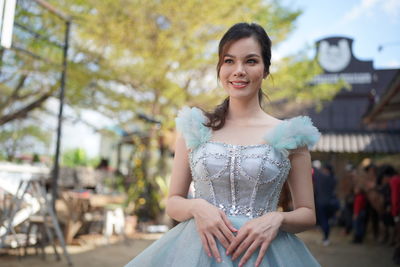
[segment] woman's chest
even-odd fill
[[[252,146],[255,144],[260,144],[265,143],[264,137],[266,132],[265,127],[257,126],[252,126],[246,127],[234,125],[226,125],[221,129],[212,132],[212,141],[220,142],[228,144],[232,144],[242,146]]]
[[[251,183],[263,184],[272,182],[281,176],[282,172],[286,173],[290,168],[290,164],[289,160],[271,146],[267,144],[243,146],[237,145],[231,145],[218,142],[210,142],[206,143],[197,149],[191,152],[190,157],[190,162],[193,180],[209,180],[214,182],[230,180],[236,180],[247,181]]]

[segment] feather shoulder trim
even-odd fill
[[[307,146],[309,150],[314,146],[319,139],[321,134],[318,130],[313,124],[311,120],[308,116],[299,116],[283,121],[279,124],[273,129],[264,136],[264,140],[269,144],[279,150],[283,150],[294,149],[303,146]]]
[[[188,107],[184,107],[178,112],[178,116],[175,120],[177,129],[183,136],[185,140],[186,144],[189,149],[194,149],[211,139],[212,132],[210,128],[209,128],[204,125],[207,121],[206,117],[200,109],[195,107],[190,108]]]

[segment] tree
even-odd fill
[[[215,67],[217,42],[227,28],[237,21],[256,21],[265,26],[275,43],[281,42],[293,28],[293,22],[300,13],[283,7],[276,2],[268,2],[256,0],[246,1],[246,6],[240,1],[200,1],[196,0],[176,1],[157,1],[123,0],[115,1],[109,0],[101,1],[81,1],[54,1],[53,4],[73,11],[76,25],[74,36],[76,50],[89,52],[96,60],[93,67],[98,75],[86,88],[92,95],[92,99],[74,103],[89,105],[108,115],[119,119],[120,123],[129,124],[136,120],[136,112],[141,111],[158,118],[164,122],[164,127],[171,127],[176,110],[185,103],[210,103],[209,98],[203,96],[216,84],[203,83]],[[217,100],[211,101],[214,105]]]
[[[37,150],[40,145],[42,146],[42,150],[46,151],[50,143],[50,137],[47,131],[29,121],[16,120],[6,125],[0,127],[0,150],[9,161],[13,161],[17,155],[29,149],[32,150]]]
[[[0,125],[3,125],[14,120],[19,119],[26,118],[30,112],[40,108],[47,99],[53,95],[58,87],[62,52],[59,39],[62,38],[63,24],[59,21],[54,21],[59,19],[38,7],[34,1],[20,0],[16,6],[15,23],[12,50],[0,49],[0,88],[1,92],[0,97]]]
[[[266,28],[275,46],[280,44],[294,28],[294,22],[301,12],[285,6],[278,1],[252,0],[168,0],[164,1],[150,0],[49,0],[50,3],[73,16],[71,54],[69,58],[66,98],[69,105],[77,109],[87,108],[94,109],[115,120],[115,123],[126,129],[134,125],[141,125],[141,131],[149,134],[145,150],[149,151],[156,146],[154,140],[166,130],[172,128],[177,110],[184,105],[198,105],[207,109],[220,102],[223,95],[222,90],[217,90],[215,67],[217,60],[217,44],[223,33],[233,24],[240,21],[257,22]],[[309,84],[313,74],[321,71],[314,61],[300,55],[289,57],[281,61],[273,70],[274,82],[269,94],[273,100],[282,98],[295,99],[321,99],[315,87]],[[33,91],[34,86],[40,85],[40,81],[33,82],[28,88],[25,80],[25,85],[35,97],[46,97],[45,92],[51,95],[57,87],[56,75],[49,75],[53,81],[46,91]],[[44,15],[32,7],[21,13],[22,17],[27,16],[33,22]],[[155,124],[143,123],[141,114],[145,114],[162,122],[160,130]],[[59,27],[46,24],[55,35],[62,31]],[[330,86],[323,95],[332,95],[337,88]],[[44,46],[33,39],[31,45],[39,50]],[[47,71],[55,71],[49,68],[43,70],[40,77],[47,77]],[[7,91],[8,98],[14,94],[14,88]],[[42,24],[38,22],[34,26],[39,30],[43,29]],[[14,102],[14,106],[22,108],[22,104]],[[150,158],[145,158],[144,163],[152,162]],[[35,66],[33,61],[29,66]],[[18,77],[22,79],[21,72]]]
[[[195,104],[210,108],[221,100],[223,93],[208,93],[216,87],[215,70],[217,41],[230,25],[239,21],[256,21],[265,27],[272,39],[274,46],[279,45],[295,27],[294,22],[301,12],[284,6],[277,1],[248,0],[244,2],[236,0],[204,1],[195,0],[163,1],[123,0],[86,1],[78,0],[53,0],[49,2],[74,17],[71,54],[69,60],[67,87],[67,103],[76,109],[91,108],[117,120],[122,126],[131,124],[138,121],[137,112],[146,113],[163,121],[163,128],[171,128],[177,109],[184,104]],[[53,66],[40,69],[28,67],[38,63],[33,58],[6,61],[12,66],[25,66],[18,69],[19,75],[14,75],[13,87],[5,89],[4,99],[0,99],[0,107],[13,102],[19,109],[10,114],[10,108],[0,110],[0,125],[9,120],[26,115],[30,111],[40,106],[58,87],[57,81],[58,74]],[[307,83],[314,74],[321,71],[316,63],[305,57],[297,56],[284,59],[274,68],[274,87],[268,86],[272,101],[283,97],[291,99],[305,98],[320,101],[321,97]],[[54,40],[62,40],[63,24],[57,21],[44,11],[32,5],[32,1],[21,0],[18,6],[16,20],[19,24],[32,26],[36,32],[50,34]],[[60,56],[60,51],[50,46],[44,41],[22,32],[17,32],[17,40],[46,58],[48,62],[55,62]],[[24,100],[17,84],[22,84],[33,101]],[[331,96],[338,90],[329,85],[324,96]],[[43,83],[49,76],[52,81],[44,91]],[[293,85],[297,87],[303,89],[300,95]],[[33,71],[39,72],[40,75],[32,76]],[[33,82],[30,85],[26,84],[28,80]]]

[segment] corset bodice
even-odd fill
[[[243,215],[249,217],[257,217],[269,211],[275,210],[277,206],[281,189],[290,169],[290,162],[288,158],[271,146],[267,144],[244,146],[227,144],[209,141],[190,152],[190,165],[195,191],[195,197],[204,199],[218,207],[226,213],[230,215]]]
[[[200,109],[184,107],[180,112],[176,120],[178,130],[183,134],[189,153],[191,171],[195,192],[195,197],[204,199],[223,210],[227,215],[240,215],[250,217],[258,217],[265,213],[276,209],[283,184],[287,178],[291,167],[288,156],[291,150],[304,146],[310,148],[316,143],[321,135],[313,125],[310,118],[306,116],[298,116],[281,122],[267,133],[264,137],[265,144],[244,146],[227,144],[212,141],[212,130],[205,126],[207,119]]]

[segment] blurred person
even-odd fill
[[[395,169],[390,165],[384,165],[380,166],[378,173],[377,185],[377,189],[381,196],[383,200],[383,205],[381,215],[381,220],[383,224],[383,234],[380,239],[381,244],[386,242],[393,243],[394,231],[394,224],[395,226],[394,218],[392,215],[392,205],[391,192],[390,181],[392,177],[396,175]]]
[[[394,219],[395,226],[394,241],[395,249],[393,255],[393,260],[396,264],[400,264],[400,176],[399,174],[396,170],[395,173],[391,178],[390,180],[391,198],[391,213]]]
[[[313,178],[314,184],[314,192],[316,207],[317,224],[320,226],[323,233],[323,237],[322,244],[327,247],[330,243],[329,237],[330,233],[330,221],[331,219],[339,208],[339,203],[337,199],[335,194],[336,184],[336,179],[333,172],[332,166],[330,164],[324,163],[321,169],[314,168],[314,174]]]
[[[366,230],[366,207],[367,201],[365,193],[359,184],[357,184],[354,189],[354,197],[353,220],[353,243],[362,243],[364,239]]]
[[[344,227],[344,234],[347,235],[351,233],[353,225],[353,217],[354,195],[354,186],[356,178],[356,170],[352,164],[346,164],[345,175],[340,179],[339,186],[339,191],[341,194],[341,208],[339,216],[338,225]]]
[[[368,229],[369,222],[371,222],[372,229],[374,240],[379,240],[379,234],[380,214],[382,209],[381,206],[382,200],[380,194],[375,190],[377,183],[377,169],[378,169],[376,165],[372,163],[363,168],[365,175],[364,187],[367,199],[366,210],[366,229]]]
[[[177,139],[169,196],[167,203],[167,214],[174,219],[181,222],[125,266],[192,266],[204,267],[211,266],[302,266],[307,267],[320,266],[303,243],[294,234],[315,226],[315,215],[311,171],[311,160],[308,148],[315,144],[320,135],[308,117],[297,117],[287,120],[281,121],[264,112],[261,107],[262,92],[261,88],[262,82],[268,76],[271,57],[271,41],[263,28],[257,24],[239,23],[232,26],[225,34],[219,43],[219,61],[217,67],[217,73],[223,87],[228,94],[228,98],[212,112],[204,112],[197,108],[184,108],[179,112],[176,122],[180,135]],[[293,202],[293,211],[276,211],[280,192],[285,179],[288,182]],[[196,194],[193,199],[186,199],[189,186],[193,179]]]

